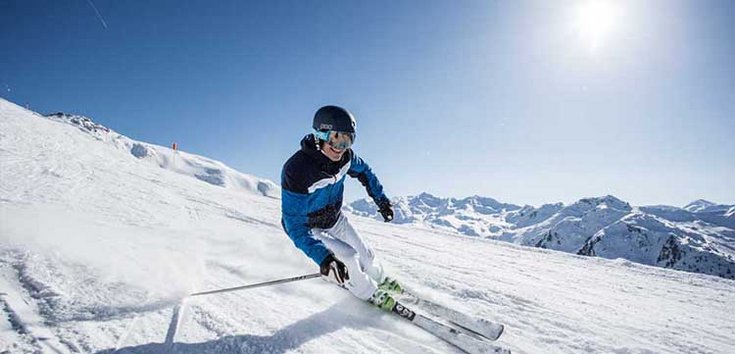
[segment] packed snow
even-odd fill
[[[458,353],[458,350],[402,320],[353,298],[349,293],[319,279],[250,290],[184,299],[190,293],[312,273],[318,268],[295,248],[281,229],[277,188],[270,182],[236,172],[221,163],[195,155],[129,139],[111,130],[84,128],[66,116],[47,118],[0,99],[0,298],[4,315],[0,321],[0,353]],[[366,217],[350,216],[356,227],[374,248],[388,272],[430,299],[506,325],[506,331],[497,343],[519,353],[735,353],[735,322],[730,314],[735,305],[735,280],[648,266],[621,260],[586,257],[476,237],[468,237],[418,224],[385,224]],[[221,180],[196,177],[208,168],[221,170]],[[559,211],[552,207],[538,216],[547,218]]]

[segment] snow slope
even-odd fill
[[[52,120],[73,125],[98,140],[104,142],[132,155],[142,161],[182,174],[193,177],[210,184],[227,188],[238,189],[273,197],[280,197],[280,188],[271,181],[238,172],[218,161],[180,151],[175,151],[170,148],[133,140],[110,129],[94,122],[87,117],[59,112],[45,116]]]
[[[0,352],[37,353],[457,353],[455,349],[414,327],[353,298],[348,293],[318,279],[264,288],[182,300],[184,294],[314,272],[317,268],[294,247],[279,226],[279,201],[252,190],[214,185],[133,156],[130,151],[70,124],[44,118],[0,99],[0,289],[3,315],[0,324]],[[735,322],[729,312],[735,305],[735,281],[722,278],[640,265],[626,261],[584,257],[440,231],[419,225],[393,225],[353,216],[355,226],[374,247],[388,271],[436,301],[506,324],[506,332],[498,343],[520,353],[735,353]]]
[[[440,198],[425,193],[415,196],[394,198],[398,223],[422,224],[471,236],[479,236],[512,242],[517,244],[557,250],[580,255],[605,257],[611,259],[621,258],[645,264],[714,275],[735,280],[735,206],[719,205],[703,200],[696,201],[683,208],[667,206],[655,206],[633,207],[628,203],[612,196],[582,199],[567,206],[560,203],[543,205],[537,208],[530,206],[520,207],[477,196],[463,199]],[[381,219],[374,204],[365,198],[347,205],[344,209],[358,215]]]

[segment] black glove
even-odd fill
[[[330,253],[322,262],[320,265],[320,273],[329,281],[337,283],[339,285],[343,285],[345,281],[349,280],[349,276],[348,271],[346,267],[342,262],[335,258],[333,254]]]
[[[381,200],[377,203],[379,209],[378,210],[384,219],[385,222],[389,222],[393,220],[394,216],[394,213],[389,199],[386,198]]]

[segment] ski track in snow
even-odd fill
[[[276,279],[315,270],[316,266],[296,249],[280,228],[280,202],[259,194],[217,186],[148,163],[77,128],[40,117],[0,99],[0,269],[1,291],[15,296],[1,295],[6,321],[0,323],[0,352],[161,353],[458,353],[456,349],[413,326],[352,298],[349,294],[318,279],[184,300],[187,293]],[[728,279],[638,265],[627,261],[590,258],[468,237],[406,225],[392,225],[350,215],[356,227],[373,246],[387,271],[427,298],[506,325],[505,333],[496,343],[519,353],[735,353],[735,322],[730,314],[735,305],[735,282]],[[41,344],[50,341],[56,350]]]

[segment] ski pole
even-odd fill
[[[305,275],[282,279],[241,286],[233,287],[201,292],[193,293],[189,295],[189,297],[205,295],[219,293],[235,291],[267,286],[292,282],[315,278],[320,277],[322,273],[314,273]]]

